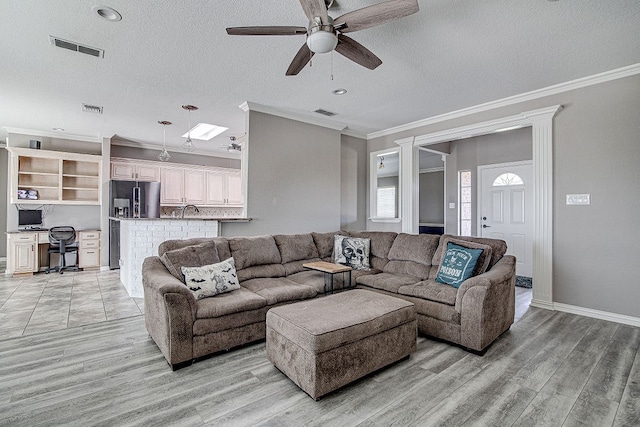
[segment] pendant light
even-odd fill
[[[380,163],[378,168],[380,169],[384,169],[384,167],[385,167],[383,162],[384,158],[383,156],[380,156]]]
[[[189,152],[193,152],[196,148],[192,141],[190,137],[190,132],[191,128],[190,121],[190,112],[196,110],[198,110],[198,107],[191,105],[182,105],[182,108],[188,111],[188,131],[187,138],[182,147],[185,151]]]
[[[171,125],[172,123],[168,121],[158,121],[158,123],[163,125],[163,148],[161,152],[158,156],[159,160],[163,162],[165,162],[169,160],[171,156],[170,155],[166,149],[166,127],[167,125]]]

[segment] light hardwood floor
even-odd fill
[[[159,425],[212,426],[216,425],[321,426],[361,425],[366,426],[410,425],[431,426],[526,426],[640,426],[640,329],[570,314],[528,307],[531,293],[518,288],[518,321],[481,357],[466,352],[458,347],[420,337],[417,352],[407,359],[373,374],[315,402],[267,361],[263,342],[219,354],[173,373],[144,329],[144,318],[140,316],[9,339],[0,342],[0,425],[15,426],[66,425],[90,426]]]

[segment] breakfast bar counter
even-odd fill
[[[120,279],[131,297],[143,297],[142,276],[142,264],[146,257],[157,254],[158,245],[163,242],[170,239],[184,239],[198,237],[216,237],[220,235],[220,222],[242,221],[247,222],[249,218],[226,217],[218,218],[187,217],[183,219],[179,218],[123,218],[111,217],[110,219],[120,221]]]

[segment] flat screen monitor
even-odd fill
[[[18,222],[19,226],[42,226],[42,210],[18,210]]]

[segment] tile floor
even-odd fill
[[[0,275],[0,339],[4,339],[51,331],[134,316],[140,316],[144,313],[143,299],[130,297],[119,279],[119,270],[112,271],[66,272],[62,274],[54,273],[48,274],[40,273],[30,276],[15,278]]]

